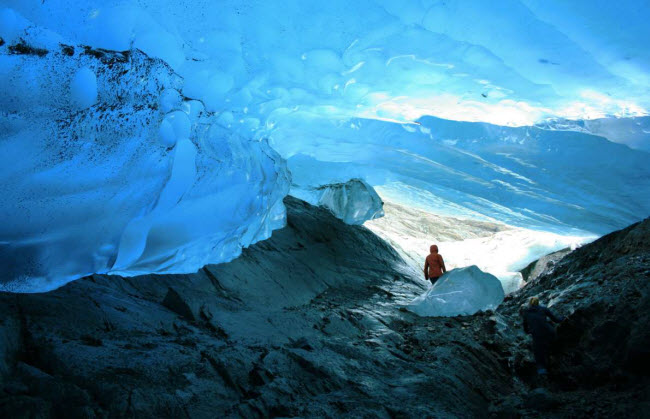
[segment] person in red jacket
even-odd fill
[[[442,256],[438,253],[438,249],[437,245],[430,245],[430,254],[426,258],[425,262],[424,269],[425,280],[429,280],[433,285],[446,272],[446,268]]]

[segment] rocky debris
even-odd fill
[[[41,57],[47,55],[49,51],[45,49],[36,47],[29,45],[22,39],[14,45],[10,45],[8,48],[10,54],[27,55],[35,55]]]
[[[520,271],[524,281],[532,281],[538,278],[543,273],[548,273],[555,266],[558,261],[571,252],[571,248],[566,248],[549,254],[537,260],[530,263],[530,264]]]
[[[515,375],[532,388],[543,386],[561,402],[549,404],[538,394],[532,396],[523,393],[524,406],[554,413],[559,416],[570,416],[578,412],[591,415],[641,417],[650,404],[649,378],[650,318],[650,218],[622,230],[615,232],[570,253],[544,271],[519,291],[507,297],[505,303],[497,310],[513,330],[517,330],[519,308],[532,296],[536,296],[559,315],[567,316],[567,320],[559,325],[548,378],[542,380],[535,376],[529,346],[529,337],[512,335]]]
[[[425,318],[400,309],[427,285],[406,275],[404,264],[394,250],[363,227],[346,225],[327,211],[287,197],[288,226],[269,239],[245,250],[241,258],[227,264],[207,267],[192,275],[152,275],[130,278],[94,275],[47,294],[0,294],[0,417],[343,417],[510,417],[641,416],[649,404],[647,373],[642,367],[647,346],[648,245],[638,229],[647,229],[648,221],[571,253],[554,268],[508,298],[496,311],[461,317]],[[558,346],[547,378],[536,378],[529,338],[521,331],[518,308],[530,295],[538,295],[569,320],[558,328]],[[573,266],[588,260],[579,271]]]
[[[0,405],[1,416],[150,417],[270,417],[274,416],[335,417],[346,415],[373,417],[420,417],[462,414],[480,415],[509,382],[506,366],[486,351],[480,342],[491,339],[477,327],[469,329],[453,318],[451,329],[441,320],[424,319],[398,309],[426,284],[412,281],[402,260],[391,247],[363,227],[346,225],[327,211],[287,197],[288,226],[269,239],[244,250],[242,257],[225,265],[209,266],[192,275],[153,275],[131,278],[94,275],[47,294],[0,294],[0,310],[4,315],[0,332],[4,336],[0,369],[3,381]]]

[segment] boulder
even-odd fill
[[[470,315],[483,310],[492,310],[499,306],[505,296],[501,283],[495,276],[480,270],[476,265],[455,269],[446,273],[427,292],[413,300],[408,306],[409,310],[421,316],[445,316]]]

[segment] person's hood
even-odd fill
[[[431,245],[430,248],[430,253],[438,253],[438,249],[437,245]]]

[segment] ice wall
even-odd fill
[[[550,130],[571,131],[580,132],[592,134],[604,137],[613,142],[624,144],[631,148],[650,152],[650,117],[644,117],[620,118],[600,118],[589,120],[581,120],[551,119],[535,125],[541,128]]]
[[[443,215],[501,221],[510,225],[582,236],[594,233],[602,234],[638,221],[650,213],[650,154],[610,142],[601,137],[569,131],[551,131],[533,127],[502,127],[489,124],[450,121],[429,117],[422,117],[417,124],[401,125],[383,121],[354,119],[345,124],[310,114],[295,112],[275,121],[278,127],[270,137],[272,146],[287,158],[295,178],[314,183],[325,179],[340,182],[348,178],[361,178],[381,189],[382,195],[397,203]]]
[[[0,59],[1,113],[0,217],[4,220],[0,228],[1,290],[26,292],[51,290],[69,281],[94,272],[128,274],[193,272],[208,263],[226,262],[239,255],[242,247],[270,236],[271,230],[282,227],[286,219],[282,199],[288,192],[290,181],[285,162],[265,142],[242,137],[218,124],[216,115],[206,111],[202,103],[181,96],[183,81],[165,63],[134,50],[121,53],[55,43],[37,48],[25,42],[6,46]]]
[[[89,272],[181,272],[236,256],[240,247],[264,237],[283,221],[280,200],[291,184],[280,157],[288,159],[295,185],[307,191],[360,179],[400,203],[454,215],[498,220],[525,227],[545,230],[606,232],[648,215],[648,155],[585,133],[557,131],[558,125],[543,125],[546,129],[525,127],[546,121],[595,119],[628,121],[648,115],[650,100],[648,6],[640,2],[501,0],[497,2],[448,0],[396,2],[384,0],[332,1],[154,0],[0,0],[1,173],[3,229],[0,233],[1,259],[14,289],[44,290]],[[586,131],[625,139],[617,122]],[[373,210],[347,219],[356,222],[377,213]],[[340,213],[359,206],[349,201]]]

